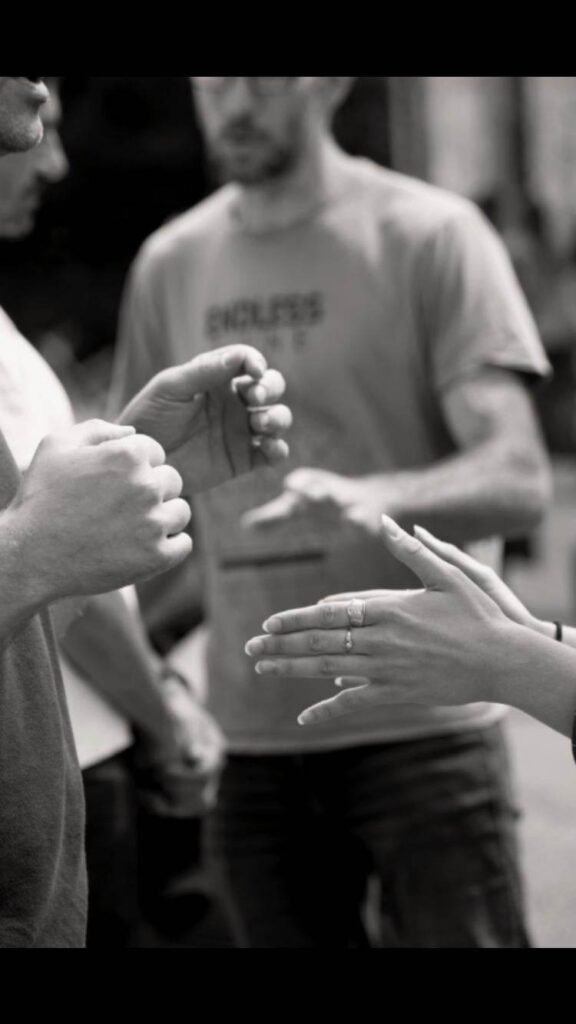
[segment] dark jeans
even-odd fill
[[[139,923],[136,834],[136,800],[130,750],[82,771],[86,804],[86,852],[89,889],[87,948],[128,948],[132,945]]]
[[[511,798],[508,762],[501,728],[497,727],[413,741],[294,756],[231,756],[223,776],[218,806],[208,825],[208,851],[217,884],[227,906],[237,945],[242,948],[365,948],[369,947],[514,948],[529,946],[524,922],[515,833],[516,811]],[[377,913],[365,916],[367,883],[369,878],[377,878]]]

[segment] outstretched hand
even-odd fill
[[[412,570],[422,582],[423,589],[408,591],[374,591],[362,594],[347,594],[329,598],[314,606],[275,614],[262,625],[267,634],[248,641],[246,652],[257,660],[257,674],[298,678],[325,677],[355,681],[355,685],[301,713],[300,724],[319,723],[360,709],[390,703],[437,705],[457,705],[498,698],[493,688],[498,674],[510,661],[506,630],[511,624],[501,607],[458,567],[445,561],[417,538],[410,536],[389,518],[383,517],[382,540],[392,555]]]

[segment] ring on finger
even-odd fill
[[[347,615],[350,626],[363,627],[365,622],[366,608],[366,601],[362,599],[354,598],[347,607]]]

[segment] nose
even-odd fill
[[[47,131],[43,142],[41,148],[38,170],[43,179],[48,183],[56,183],[65,178],[69,170],[69,163],[65,153],[58,133],[54,131]]]
[[[257,104],[257,101],[251,88],[249,83],[246,78],[235,78],[229,85],[225,95],[226,110],[229,116],[238,117],[252,112]]]

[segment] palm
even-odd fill
[[[184,474],[186,479],[192,481],[196,492],[207,490],[233,477],[249,471],[256,463],[257,454],[251,446],[251,434],[245,405],[227,383],[192,399],[183,401],[167,389],[147,396],[145,406],[138,410],[137,426],[140,431],[151,435],[163,446],[170,462]]]

